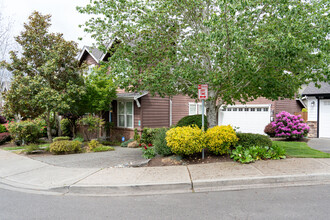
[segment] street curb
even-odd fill
[[[254,188],[262,188],[277,187],[292,186],[313,185],[317,185],[330,183],[330,173],[320,173],[318,174],[308,174],[290,175],[274,176],[252,177],[240,178],[226,179],[204,180],[197,180],[193,181],[194,187],[194,192],[220,191],[233,190],[240,190]]]
[[[25,192],[29,193],[42,194],[61,195],[62,195],[68,192],[68,190],[69,186],[62,186],[50,188],[37,186],[13,181],[7,179],[1,178],[0,179],[0,188],[5,189],[7,189],[13,191]]]
[[[0,178],[0,188],[29,193],[52,195],[87,196],[120,196],[143,195],[166,194],[182,193],[203,192],[221,191],[240,190],[258,188],[268,188],[281,187],[296,186],[315,185],[330,184],[330,173],[320,173],[318,174],[291,175],[275,176],[253,177],[226,179],[204,180],[196,180],[191,183],[170,183],[148,184],[124,185],[114,185],[110,186],[104,185],[78,185],[62,186],[50,188],[46,188],[14,182],[6,179]]]
[[[187,183],[171,183],[147,184],[125,185],[115,185],[111,186],[101,185],[96,186],[84,185],[73,185],[69,187],[67,195],[90,195],[113,196],[118,196],[141,195],[165,194],[184,193],[191,193],[192,191],[191,182]]]

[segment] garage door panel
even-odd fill
[[[236,107],[234,106],[228,109],[232,111],[225,110],[227,111],[220,111],[219,116],[219,125],[230,125],[233,127],[238,127],[238,131],[249,133],[253,133],[264,134],[264,129],[266,125],[270,122],[270,109],[268,106],[252,107],[241,108],[237,107],[235,112],[232,110]]]
[[[324,100],[320,100],[319,119],[319,137],[321,137],[330,138],[330,99],[326,99]]]

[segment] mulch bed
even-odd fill
[[[201,152],[200,154],[196,154],[192,156],[188,157],[182,158],[178,156],[158,157],[152,158],[149,162],[147,166],[149,167],[166,166],[186,165],[197,164],[206,164],[211,163],[226,162],[233,161],[229,156],[230,155],[218,156],[210,154],[205,154],[205,156],[203,160]]]

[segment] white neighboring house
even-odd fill
[[[310,129],[309,137],[326,138],[330,138],[330,83],[320,82],[321,87],[317,88],[314,83],[310,83],[304,90],[302,93],[303,98],[307,99],[308,111],[308,124],[311,130]]]
[[[11,74],[8,70],[4,69],[0,69],[0,113],[2,110],[2,108],[4,104],[4,100],[2,98],[2,92],[5,92],[9,90],[10,88],[10,78]]]

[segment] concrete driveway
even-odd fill
[[[330,138],[314,138],[310,139],[307,143],[311,148],[316,149],[323,152],[330,153]]]
[[[52,165],[57,166],[71,168],[101,168],[116,167],[139,166],[147,163],[149,161],[142,157],[142,152],[140,148],[132,148],[114,147],[115,151],[102,152],[92,153],[70,154],[66,155],[34,155],[28,156],[32,159]]]

